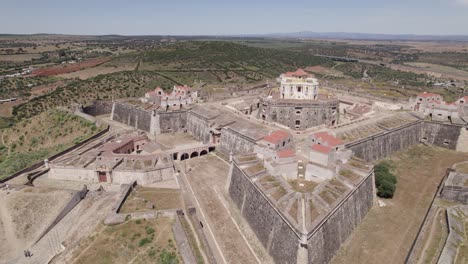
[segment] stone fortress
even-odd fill
[[[446,112],[453,118],[437,118],[438,104],[429,104],[420,99],[428,96],[423,93],[406,104],[387,107],[389,103],[362,102],[362,99],[319,94],[319,81],[302,69],[280,75],[280,88],[265,89],[258,101],[247,98],[232,101],[185,104],[164,108],[144,105],[132,105],[127,102],[113,102],[111,118],[144,131],[157,138],[162,133],[187,133],[203,144],[216,149],[218,154],[229,160],[231,164],[227,192],[266,250],[277,263],[327,263],[376,201],[372,162],[422,142],[461,151],[468,151],[468,145],[462,141],[468,138],[463,99],[458,100],[456,110],[450,109]],[[240,101],[251,102],[247,112],[235,107]],[[395,109],[409,109],[402,112],[394,112]],[[338,118],[341,113],[344,117],[342,121]],[[441,96],[433,100],[441,102]]]
[[[264,87],[261,95],[247,95],[243,97],[205,103],[197,95],[198,91],[186,86],[178,86],[168,95],[158,88],[139,100],[125,100],[108,103],[100,102],[86,108],[91,113],[109,113],[111,120],[137,129],[139,133],[115,134],[98,140],[86,150],[65,155],[49,163],[49,178],[98,183],[125,184],[136,180],[141,186],[175,181],[176,168],[173,162],[199,157],[213,151],[230,164],[226,192],[265,249],[276,263],[327,263],[365,216],[375,202],[375,188],[372,162],[421,142],[451,149],[463,151],[468,135],[466,131],[466,114],[464,103],[458,102],[456,118],[436,119],[433,111],[426,111],[428,104],[422,105],[420,98],[425,98],[425,93],[403,105],[364,101],[360,98],[352,98],[320,93],[318,80],[302,69],[280,75],[280,87]],[[165,135],[189,135],[197,143],[172,147],[158,141]]]

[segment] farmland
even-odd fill
[[[56,75],[69,73],[97,66],[109,60],[108,58],[100,58],[98,59],[92,59],[84,61],[66,65],[63,66],[49,67],[37,69],[32,71],[31,76],[52,76]]]

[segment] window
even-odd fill
[[[300,92],[302,91],[302,87],[298,86],[300,87],[297,87],[297,91]]]

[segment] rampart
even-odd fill
[[[111,119],[154,135],[173,132],[183,131],[186,129],[187,121],[187,113],[188,109],[172,110],[165,111],[163,110],[159,110],[143,109],[133,105],[121,102],[114,102],[112,109]]]
[[[457,146],[457,142],[461,132],[463,126],[459,125],[444,123],[425,121],[424,124],[423,136],[422,140],[434,145],[437,146],[455,150]]]
[[[401,150],[406,149],[420,142],[424,124],[422,120],[419,120],[400,127],[386,131],[346,144],[346,147],[352,150],[356,156],[365,160],[366,161],[373,161],[381,159]]]
[[[229,195],[260,241],[267,251],[273,258],[276,263],[299,263],[298,253],[302,248],[307,247],[307,263],[328,263],[338,249],[364,217],[372,206],[374,201],[373,171],[357,185],[355,189],[345,196],[343,200],[329,213],[308,233],[297,230],[250,178],[242,171],[234,161],[231,167],[230,184],[228,188]],[[308,239],[305,245],[304,238]]]
[[[94,101],[93,104],[86,106],[83,107],[83,112],[92,116],[97,116],[106,114],[110,114],[112,111],[112,102],[106,101]]]
[[[378,160],[386,157],[398,151],[406,149],[421,142],[425,142],[437,146],[455,150],[457,146],[457,142],[460,135],[460,132],[463,127],[459,125],[440,123],[429,121],[418,120],[411,123],[378,133],[362,139],[346,144],[346,148],[352,149],[356,156],[363,159],[368,162]]]
[[[374,204],[374,180],[373,173],[366,178],[339,204],[335,208],[314,230],[309,233],[308,238],[308,263],[328,263],[332,258],[343,242],[350,236],[354,229],[362,220]]]
[[[150,133],[151,119],[151,112],[146,110],[140,109],[132,105],[118,102],[115,102],[113,107],[112,114],[112,119],[119,122],[136,128]]]

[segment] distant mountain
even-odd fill
[[[300,31],[302,32],[282,33],[277,33],[258,35],[257,36],[269,37],[278,38],[311,38],[334,39],[344,39],[367,40],[417,40],[422,41],[426,40],[430,40],[461,41],[468,41],[468,35],[427,35],[405,34],[383,34],[361,33],[332,32],[322,32]]]
[[[468,35],[428,35],[406,34],[384,34],[362,33],[332,32],[323,32],[302,31],[298,32],[282,33],[258,34],[247,34],[225,35],[121,35],[117,34],[99,35],[79,35],[57,34],[40,33],[34,34],[4,34],[0,33],[0,37],[10,36],[11,37],[27,36],[42,37],[58,37],[64,38],[69,37],[92,38],[96,38],[104,40],[125,39],[158,39],[166,37],[170,37],[188,39],[195,39],[204,38],[209,39],[214,38],[218,38],[222,39],[227,38],[281,38],[302,39],[306,38],[327,39],[369,40],[392,40],[415,41],[468,41]]]

